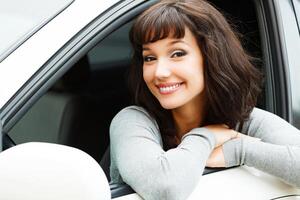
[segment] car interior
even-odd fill
[[[127,75],[130,64],[131,50],[128,34],[132,21],[129,22],[120,27],[94,47],[85,55],[30,108],[8,133],[9,138],[16,144],[34,141],[62,144],[78,148],[86,152],[90,155],[101,165],[109,181],[109,126],[111,121],[115,114],[123,108],[132,104],[129,92],[127,86]],[[230,21],[234,29],[240,33],[242,44],[250,54],[257,59],[256,65],[263,71],[262,62],[262,52],[260,42],[260,36],[254,2],[251,0],[240,1],[236,0],[210,0],[219,10],[221,10]],[[263,92],[258,102],[257,106],[261,108],[265,107],[265,97]]]

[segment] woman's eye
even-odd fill
[[[150,62],[156,59],[154,58],[156,57],[150,56],[145,56],[144,58],[144,62]]]
[[[174,58],[181,57],[186,55],[186,52],[182,51],[177,51],[172,54],[172,58]]]

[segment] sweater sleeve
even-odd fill
[[[129,185],[140,195],[145,199],[150,200],[158,199],[173,200],[181,200],[186,199],[196,186],[198,181],[202,174],[207,160],[211,152],[215,145],[215,139],[212,133],[208,130],[204,128],[197,128],[192,130],[183,137],[180,145],[176,148],[164,151],[162,147],[161,138],[156,125],[152,119],[140,110],[132,109],[128,109],[119,113],[113,120],[110,127],[111,153],[115,160],[118,169],[123,181]]]
[[[242,138],[236,139],[226,142],[223,146],[223,150],[225,159],[226,167],[244,164],[258,169],[278,177],[289,184],[300,187],[300,131],[281,118],[271,113],[255,108],[251,114],[249,120],[245,123],[241,132],[253,137],[260,138],[261,141],[250,138]]]

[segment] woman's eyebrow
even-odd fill
[[[184,41],[185,40],[179,39],[175,39],[171,41],[166,45],[169,46],[179,43],[181,43],[187,45],[189,44]],[[150,48],[146,46],[145,48],[143,45],[142,50],[143,51],[150,51],[151,49]]]
[[[146,47],[142,47],[142,50],[145,51],[150,51],[150,48]]]
[[[180,39],[176,40],[174,40],[170,42],[169,42],[168,46],[170,46],[178,43],[182,43],[186,45],[188,45],[184,40]]]

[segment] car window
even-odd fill
[[[128,34],[131,23],[127,23],[112,33],[93,48],[76,63],[72,67],[72,68],[45,93],[8,132],[9,137],[17,144],[28,142],[47,142],[66,145],[78,148],[86,152],[99,161],[107,148],[109,141],[108,135],[110,122],[114,115],[120,110],[129,104],[129,95],[126,86],[126,80],[125,73],[129,66],[131,52]]]
[[[90,51],[87,56],[88,56],[92,71],[96,71],[106,66],[110,63],[115,63],[128,62],[131,53],[130,44],[128,37],[128,32],[132,24],[131,22],[126,24],[122,27],[113,33]]]
[[[6,0],[0,0],[0,24],[1,28],[0,35],[0,62],[13,51],[21,44],[32,35],[42,27],[73,2],[75,0],[53,0],[49,1],[29,0],[25,1],[13,0],[8,1]]]

